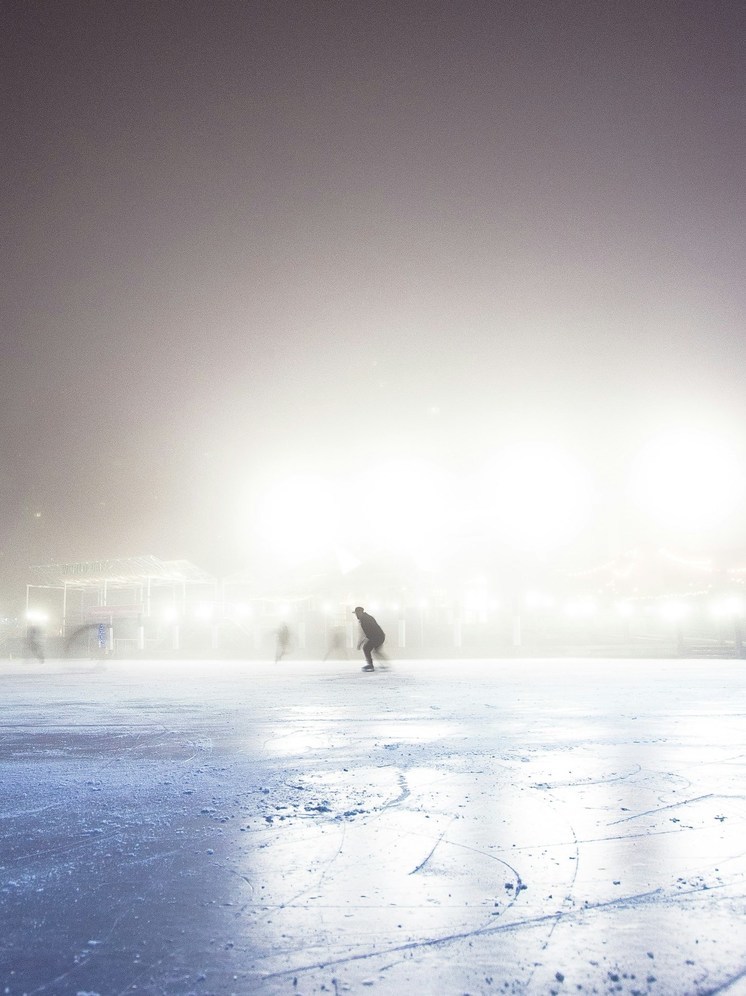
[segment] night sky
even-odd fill
[[[649,433],[680,421],[724,435],[740,460],[746,446],[744,3],[592,0],[417,2],[158,2],[5,2],[0,6],[2,205],[0,572],[10,598],[33,564],[151,553],[167,559],[185,557],[218,574],[252,562],[251,527],[263,495],[287,475],[318,474],[335,481],[416,459],[467,479],[498,446],[524,435],[563,445],[612,490]]]

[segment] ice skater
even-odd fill
[[[358,650],[362,647],[366,662],[361,670],[370,672],[375,670],[372,658],[374,651],[377,656],[386,659],[380,649],[385,640],[385,634],[375,618],[366,612],[362,606],[358,606],[354,609],[354,613],[357,617],[364,635],[358,644]]]
[[[282,623],[276,631],[276,648],[275,663],[277,663],[285,656],[289,649],[290,639],[290,632],[287,623]]]
[[[345,635],[344,628],[340,626],[335,626],[330,631],[327,651],[322,659],[324,661],[328,660],[330,656],[347,659],[348,655],[345,645]]]
[[[24,645],[25,657],[27,662],[32,658],[36,658],[40,664],[44,664],[45,658],[41,643],[41,630],[36,626],[28,626]]]

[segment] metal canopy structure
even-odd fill
[[[151,554],[132,557],[40,565],[30,567],[31,582],[26,586],[26,610],[28,619],[32,592],[42,589],[62,592],[60,633],[64,637],[71,624],[79,625],[94,620],[108,620],[110,627],[115,619],[137,619],[137,644],[140,649],[145,641],[144,625],[165,597],[167,603],[183,611],[187,603],[187,589],[210,587],[213,599],[217,595],[218,583],[216,578],[187,560],[162,560]]]
[[[34,566],[30,568],[32,580],[30,587],[58,587],[89,588],[93,587],[138,585],[156,582],[171,584],[215,584],[215,578],[187,560],[161,560],[151,554],[133,557],[71,563]]]

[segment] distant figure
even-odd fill
[[[361,605],[354,609],[354,613],[357,617],[364,635],[358,644],[358,649],[362,648],[367,664],[361,669],[366,672],[375,670],[372,659],[372,653],[375,652],[379,657],[383,657],[380,648],[385,640],[385,634],[373,616],[367,613]]]
[[[289,628],[286,623],[282,623],[276,632],[277,643],[276,644],[276,650],[275,663],[278,663],[282,658],[288,652],[290,640],[290,633]]]
[[[344,628],[340,626],[335,626],[330,630],[328,648],[322,660],[325,661],[332,655],[339,658],[347,658],[347,652],[345,646],[345,635]]]
[[[25,642],[25,659],[28,661],[33,657],[43,664],[45,659],[41,643],[41,632],[38,626],[28,626]]]

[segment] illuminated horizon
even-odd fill
[[[2,10],[3,80],[10,98],[0,112],[6,198],[0,350],[0,604],[22,591],[29,565],[142,554],[189,559],[216,575],[338,547],[357,560],[399,552],[420,560],[481,542],[499,553],[592,566],[641,544],[691,555],[746,549],[746,523],[736,514],[746,459],[746,348],[742,178],[744,85],[741,7],[728,1],[670,6],[506,4],[329,4],[97,5],[12,4]]]

